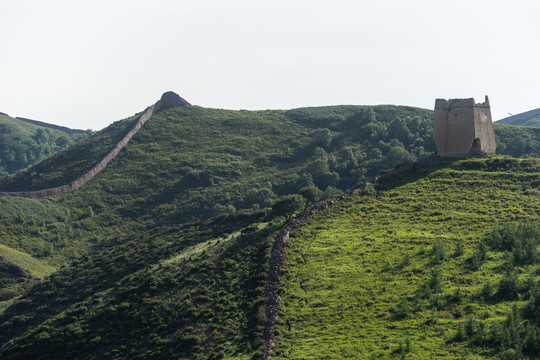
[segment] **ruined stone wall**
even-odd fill
[[[93,178],[100,172],[118,155],[121,150],[131,139],[154,113],[160,109],[154,105],[149,107],[136,123],[130,131],[114,146],[112,150],[91,169],[71,183],[57,187],[33,191],[9,192],[0,192],[0,197],[22,197],[26,198],[39,199],[51,196],[57,196],[70,193],[80,188]]]
[[[158,101],[147,109],[134,126],[113,148],[110,152],[91,169],[80,177],[71,183],[57,187],[34,191],[8,192],[0,192],[0,197],[19,197],[39,199],[51,196],[58,196],[73,192],[81,187],[96,176],[100,172],[118,155],[121,150],[142,127],[148,120],[151,116],[161,110],[179,106],[184,108],[192,105],[172,91],[164,92]]]
[[[326,202],[315,205],[300,215],[296,218],[289,221],[281,232],[277,236],[272,247],[267,280],[263,296],[266,300],[266,315],[267,319],[263,333],[264,347],[260,360],[270,360],[274,349],[275,328],[279,315],[279,305],[281,301],[280,293],[280,282],[282,275],[283,252],[291,232],[303,224],[313,216],[323,211],[365,189],[366,187],[375,185],[382,179],[391,177],[409,170],[422,163],[434,160],[437,156],[433,155],[421,161],[407,163],[381,176],[377,176],[370,181],[359,185],[340,195]]]
[[[489,154],[494,154],[496,150],[496,145],[492,120],[491,114],[489,106],[477,106],[474,108],[475,130],[476,138],[480,139],[481,143],[481,149],[484,153]]]

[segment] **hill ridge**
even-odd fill
[[[531,110],[525,112],[509,116],[505,118],[498,120],[497,123],[502,124],[506,124],[520,126],[539,126],[534,123],[527,123],[531,120],[537,119],[540,115],[540,108],[535,109]]]
[[[52,124],[45,122],[40,121],[26,118],[22,117],[15,117],[16,119],[35,125],[43,127],[62,131],[66,133],[71,134],[84,133],[85,131],[86,130],[68,128],[68,127]]]
[[[67,184],[56,187],[32,191],[6,192],[0,192],[0,197],[20,197],[36,199],[40,199],[51,196],[57,196],[67,194],[77,190],[91,180],[107,166],[119,153],[150,118],[150,117],[162,107],[157,103],[154,105],[150,106],[140,118],[129,132],[114,146],[112,150],[87,172],[69,184]]]

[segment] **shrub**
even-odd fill
[[[436,241],[433,246],[432,249],[431,253],[432,257],[432,262],[435,264],[439,264],[443,262],[445,258],[446,254],[446,251],[443,243],[439,241]]]
[[[500,281],[498,290],[497,294],[500,298],[505,299],[517,299],[521,288],[521,285],[519,281],[517,272],[513,268],[512,270],[507,271]]]
[[[300,189],[299,194],[300,195],[305,199],[306,204],[306,208],[312,203],[318,200],[322,194],[322,191],[314,185],[311,185]]]
[[[402,301],[400,301],[394,310],[394,315],[393,317],[398,320],[404,319],[408,317],[410,312],[409,305],[409,303],[405,297]]]
[[[530,241],[534,244],[540,244],[540,225],[536,223],[530,223],[518,224],[506,223],[501,225],[495,225],[492,230],[488,242],[492,249],[497,250],[505,250],[509,251],[513,249],[518,242]]]
[[[286,217],[287,222],[295,213],[303,208],[305,202],[303,197],[299,195],[288,195],[282,197],[278,200],[276,202],[272,207],[271,213],[276,216],[282,216]]]
[[[488,300],[492,295],[493,291],[493,287],[491,283],[488,280],[483,286],[481,290],[480,295],[484,300]]]
[[[463,255],[464,251],[463,241],[461,238],[456,241],[456,245],[454,253],[454,257],[459,257]]]

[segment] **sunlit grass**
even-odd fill
[[[452,342],[458,324],[471,316],[487,316],[487,321],[501,321],[510,309],[511,301],[485,302],[477,298],[482,286],[489,280],[495,287],[502,277],[498,269],[504,261],[503,253],[488,252],[490,260],[476,270],[469,270],[467,263],[478,243],[487,237],[494,223],[538,221],[540,212],[540,195],[524,191],[529,187],[538,185],[540,162],[535,160],[531,171],[517,172],[464,170],[462,164],[451,162],[427,165],[421,169],[381,182],[376,196],[358,195],[318,215],[292,234],[286,250],[283,283],[282,307],[276,344],[276,359],[335,358],[388,358],[401,356],[401,350],[408,341],[407,356],[418,359],[437,358],[491,358],[492,353],[481,348],[471,349],[466,342]],[[430,299],[418,295],[422,285],[428,282],[434,271],[440,272],[442,287],[439,306],[433,306]],[[434,260],[434,243],[442,244],[444,254],[441,261]],[[458,288],[465,300],[459,304],[451,301]],[[399,316],[399,305],[407,302],[406,316]],[[463,244],[463,254],[455,256],[458,241]],[[523,269],[523,278],[529,269]],[[479,163],[489,160],[473,160]]]
[[[34,258],[30,255],[0,244],[0,255],[9,261],[16,264],[20,266],[31,274],[36,277],[42,278],[56,270],[56,268],[50,265],[45,261],[39,260]]]

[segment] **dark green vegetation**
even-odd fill
[[[33,164],[50,155],[88,136],[90,132],[59,128],[43,123],[40,125],[34,124],[20,119],[12,118],[6,115],[0,113],[0,176],[14,173]]]
[[[35,165],[13,175],[0,179],[0,191],[14,191],[37,190],[60,186],[71,182],[79,177],[89,170],[105,156],[114,146],[133,126],[138,118],[137,115],[130,118],[116,122],[107,127],[105,131],[100,131],[84,141],[79,142],[64,150],[57,153],[53,156],[45,159]]]
[[[286,217],[304,210],[308,203],[331,197],[381,172],[404,162],[422,158],[435,151],[431,136],[432,111],[398,106],[341,106],[275,111],[231,111],[194,107],[166,109],[153,116],[108,167],[80,190],[62,197],[39,200],[0,197],[0,255],[44,280],[32,280],[18,273],[8,262],[0,262],[0,340],[3,358],[34,358],[41,351],[59,358],[93,357],[98,358],[251,358],[261,350],[261,327],[264,322],[262,293],[272,238],[282,226],[266,216],[269,208],[280,200],[292,200],[292,207],[274,207],[274,214]],[[418,215],[427,243],[424,256],[415,250],[416,240],[405,236],[393,249],[411,248],[407,254],[400,254],[399,266],[403,271],[423,264],[432,255],[437,266],[471,261],[474,244],[489,233],[486,223],[507,214],[516,218],[528,206],[538,214],[538,177],[537,162],[497,159],[436,163],[399,177],[399,184],[368,190],[363,198],[372,200],[372,206],[364,209],[366,218],[375,217],[387,222],[360,231],[373,242],[397,237],[385,231],[407,225],[407,221],[392,223],[391,217],[407,209]],[[137,116],[121,121],[23,171],[1,180],[0,191],[30,190],[67,184],[92,167],[135,123]],[[450,218],[460,219],[473,212],[476,220],[459,231],[461,257],[449,258],[452,224],[444,224],[448,216],[436,210],[454,202],[444,190],[453,192],[452,181],[463,185],[473,200],[480,196],[482,187],[495,185],[489,209],[478,211],[461,196],[461,207]],[[495,126],[501,152],[517,156],[538,156],[540,133],[536,129]],[[411,321],[407,311],[417,301],[423,307],[418,313],[431,312],[429,291],[440,289],[436,271],[428,291],[416,282],[414,291],[405,286],[407,303],[396,304],[396,321]],[[397,324],[385,355],[394,344],[414,354],[418,332],[405,337]],[[280,357],[288,355],[290,336],[280,327]],[[463,353],[478,346],[465,340],[451,343]],[[427,190],[408,190],[407,196],[394,195],[417,181]],[[469,300],[470,290],[466,283],[455,296]],[[383,258],[389,262],[389,276],[401,276],[391,265],[395,254]],[[435,221],[438,245],[431,244],[431,221]],[[482,255],[469,280],[486,266]],[[284,313],[291,328],[300,315]],[[350,349],[335,354],[346,354],[358,348],[353,335]],[[422,268],[408,277],[425,279]],[[521,182],[526,173],[530,178],[516,190],[513,182]],[[456,320],[449,319],[447,330],[453,334]],[[481,276],[496,279],[500,274],[490,271]],[[336,346],[341,346],[339,336],[346,330],[336,330]],[[495,304],[505,315],[510,306]],[[496,206],[508,204],[513,208],[502,211]],[[354,247],[360,259],[366,250]],[[366,294],[353,288],[359,299]],[[337,252],[323,255],[330,261]],[[336,294],[332,288],[325,288],[327,294]],[[428,218],[421,217],[424,212],[434,213]],[[363,217],[355,226],[365,226]],[[487,255],[496,251],[486,247]],[[350,280],[359,285],[358,277]],[[336,289],[348,284],[335,284]]]
[[[457,358],[537,358],[539,349],[539,264],[537,250],[540,240],[540,161],[496,157],[488,159],[429,162],[400,175],[388,178],[315,217],[291,234],[285,258],[281,315],[278,326],[276,359],[335,358]]]
[[[497,147],[497,154],[513,156],[514,157],[540,157],[540,128],[511,126],[509,125],[502,125],[494,124]]]
[[[314,185],[323,191],[322,198],[333,196],[397,164],[421,158],[435,150],[431,136],[432,111],[413,108],[390,106],[365,107],[357,106],[330,107],[297,109],[288,111],[229,111],[193,107],[168,109],[157,114],[148,122],[106,170],[77,192],[59,199],[43,200],[0,199],[0,232],[2,243],[53,265],[58,265],[85,252],[88,247],[108,237],[161,224],[177,224],[204,219],[239,209],[255,209],[269,207],[280,196],[297,193],[301,188]],[[35,190],[69,183],[89,169],[131,128],[137,116],[115,123],[86,140],[82,141],[27,169],[0,181],[0,191]],[[540,129],[496,126],[500,151],[515,156],[538,156]]]
[[[497,123],[513,125],[520,126],[529,126],[540,127],[540,109],[537,109],[511,116],[504,119],[498,121]]]
[[[176,228],[160,228],[103,242],[83,257],[60,269],[15,301],[0,316],[0,343],[5,344],[0,353],[1,359],[33,359],[48,354],[55,358],[122,358],[220,359],[226,356],[249,359],[258,352],[262,345],[262,331],[264,324],[264,302],[262,298],[271,243],[280,224],[260,223],[264,216],[263,212],[222,216],[210,222]]]
[[[278,197],[296,193],[302,188],[307,188],[306,199],[310,202],[324,190],[322,197],[331,196],[377,173],[380,169],[423,156],[434,149],[429,133],[431,111],[391,106],[371,108],[355,106],[286,110],[284,111],[231,111],[207,109],[196,107],[170,109],[160,112],[149,121],[110,165],[92,181],[77,192],[58,198],[36,200],[0,197],[0,255],[40,277],[52,271],[52,267],[77,262],[56,274],[73,271],[81,256],[120,236],[137,236],[139,231],[150,231],[157,226],[183,223],[200,220],[239,209],[269,208]],[[21,172],[6,178],[0,184],[0,191],[30,190],[56,186],[70,182],[92,167],[134,124],[136,116],[116,123],[87,139]],[[49,283],[50,278],[27,290],[36,281],[15,275],[4,269],[5,286],[0,291],[0,310],[10,314],[5,326],[18,332],[5,336],[6,341],[29,331],[46,319],[55,316],[85,298],[65,299],[50,305],[53,311],[39,307],[35,318],[27,323],[26,314],[14,315],[11,311],[17,308],[14,296],[29,291],[22,299]],[[81,276],[81,283],[90,288],[86,295],[105,291],[93,275]],[[400,140],[392,137],[405,127],[408,135]],[[195,263],[197,271],[208,265]],[[386,130],[392,124],[396,126],[389,134]],[[56,293],[54,289],[44,288],[44,292]],[[255,352],[260,345],[250,343]],[[213,294],[207,301],[215,304]],[[61,294],[69,292],[67,284]]]

